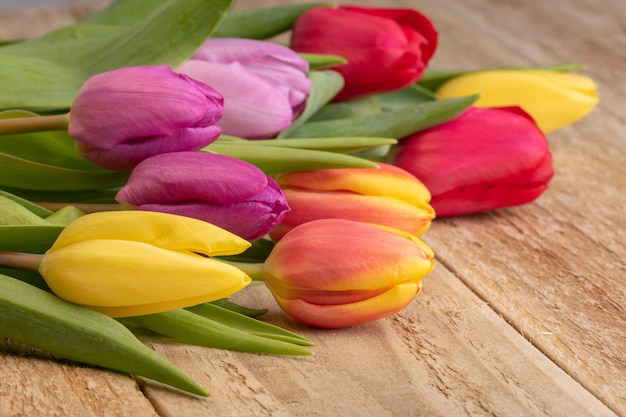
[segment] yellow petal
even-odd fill
[[[250,278],[238,268],[222,262],[191,253],[171,251],[140,242],[117,240],[103,240],[95,239],[64,246],[44,255],[39,271],[54,293],[61,298],[74,303],[94,307],[102,307],[123,311],[124,315],[146,314],[181,308],[230,296],[250,283]]]
[[[203,253],[208,256],[217,256],[239,254],[250,246],[249,242],[215,225],[199,220],[187,217],[157,212],[139,211],[112,211],[88,214],[79,218],[66,227],[59,236],[48,252],[53,252],[64,246],[82,241],[94,239],[109,239],[142,242],[158,247],[175,251]]]
[[[440,98],[447,98],[463,96],[479,93],[482,95],[473,105],[482,107],[519,106],[531,115],[542,131],[546,133],[572,123],[588,115],[595,107],[599,101],[596,89],[596,84],[588,77],[579,74],[542,70],[495,70],[470,73],[456,77],[445,83],[437,90],[436,95]]]

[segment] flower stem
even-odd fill
[[[0,267],[27,270],[38,272],[41,261],[44,255],[4,251],[0,251]]]
[[[263,267],[263,263],[254,263],[242,262],[226,261],[220,258],[220,261],[227,263],[238,268],[248,275],[251,279],[259,281],[265,281],[266,276],[262,269]]]
[[[21,117],[5,119],[0,119],[0,135],[4,135],[55,130],[67,130],[69,122],[69,113],[65,113],[66,114],[28,117]]]

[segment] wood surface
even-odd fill
[[[425,280],[423,292],[407,309],[389,318],[358,327],[338,330],[314,330],[286,319],[263,287],[252,287],[237,295],[236,300],[251,306],[271,308],[262,319],[300,333],[314,342],[314,357],[296,358],[239,353],[174,343],[147,337],[142,339],[208,389],[213,395],[207,399],[185,394],[150,381],[72,363],[7,340],[0,340],[0,416],[376,416],[626,416],[626,230],[626,118],[623,98],[626,94],[626,4],[620,0],[540,0],[394,1],[355,0],[343,3],[418,8],[432,19],[440,33],[440,43],[431,66],[443,69],[457,69],[585,63],[585,73],[597,81],[602,102],[588,118],[548,135],[556,172],[548,191],[533,204],[476,215],[436,220],[424,239],[435,249],[438,266]],[[35,36],[86,17],[106,3],[0,10],[0,40]],[[290,3],[296,0],[239,0],[238,9]]]

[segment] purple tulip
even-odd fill
[[[176,71],[186,74],[217,89],[225,98],[225,110],[224,115],[218,124],[222,129],[224,134],[251,139],[258,138],[271,138],[289,126],[294,119],[302,112],[312,83],[307,75],[309,64],[291,49],[271,42],[249,39],[227,38],[208,39],[191,59],[179,66]]]
[[[275,181],[254,165],[232,157],[202,152],[176,152],[157,155],[149,158],[137,165],[126,184],[116,195],[116,199],[123,204],[139,210],[162,212],[181,215],[206,221],[222,228],[250,241],[260,238],[281,221],[289,209],[284,194]]]
[[[222,133],[216,124],[223,114],[223,98],[216,90],[185,75],[175,73],[167,66],[144,66],[140,67],[127,67],[93,76],[83,84],[71,108],[68,133],[76,142],[78,152],[84,157],[107,169],[123,171],[129,170],[148,157],[166,152],[195,151],[211,143]]]

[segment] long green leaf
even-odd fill
[[[40,254],[46,252],[52,245],[65,226],[48,224],[49,225],[8,225],[0,226],[0,251],[6,251],[30,253],[36,253]]]
[[[452,119],[464,111],[476,100],[478,96],[469,96],[421,103],[373,115],[359,116],[343,119],[325,121],[311,122],[305,124],[290,135],[292,137],[304,138],[349,136],[347,137],[362,136],[389,137],[400,139],[418,131],[431,127]]]
[[[165,65],[176,66],[189,57],[211,34],[234,0],[156,0],[149,2],[142,0],[123,0],[116,3],[91,19],[50,33],[39,38],[0,46],[0,92],[0,109],[19,108],[41,111],[59,110],[69,108],[79,88],[85,80],[94,74],[126,66],[141,65]]]
[[[287,172],[316,169],[335,168],[376,168],[378,165],[371,161],[353,156],[332,152],[303,149],[297,149],[282,147],[273,147],[249,145],[242,145],[213,143],[202,150],[230,156],[244,160],[258,167],[268,175],[274,175]]]
[[[289,30],[300,14],[314,7],[327,7],[332,5],[328,3],[309,3],[305,4],[278,6],[229,12],[214,32],[213,37],[229,37],[259,39],[266,39],[280,34]]]
[[[156,314],[126,318],[121,320],[124,323],[138,324],[163,335],[171,337],[180,342],[190,343],[208,347],[255,353],[286,355],[311,355],[311,351],[301,345],[246,331],[241,330],[229,324],[222,323],[218,317],[200,315],[184,309],[180,309]],[[220,309],[238,317],[239,320],[254,321],[258,320],[238,314],[214,305],[209,306]]]
[[[189,377],[165,359],[143,344],[125,327],[117,321],[97,312],[64,301],[50,293],[18,280],[4,275],[0,276],[0,334],[14,340],[71,360],[128,373],[140,375],[203,396],[208,396],[207,392]]]
[[[300,116],[293,122],[291,126],[280,133],[277,138],[287,138],[292,137],[291,133],[299,128],[334,97],[344,86],[344,79],[338,72],[329,70],[323,71],[310,71],[309,76],[312,83],[305,108]]]

